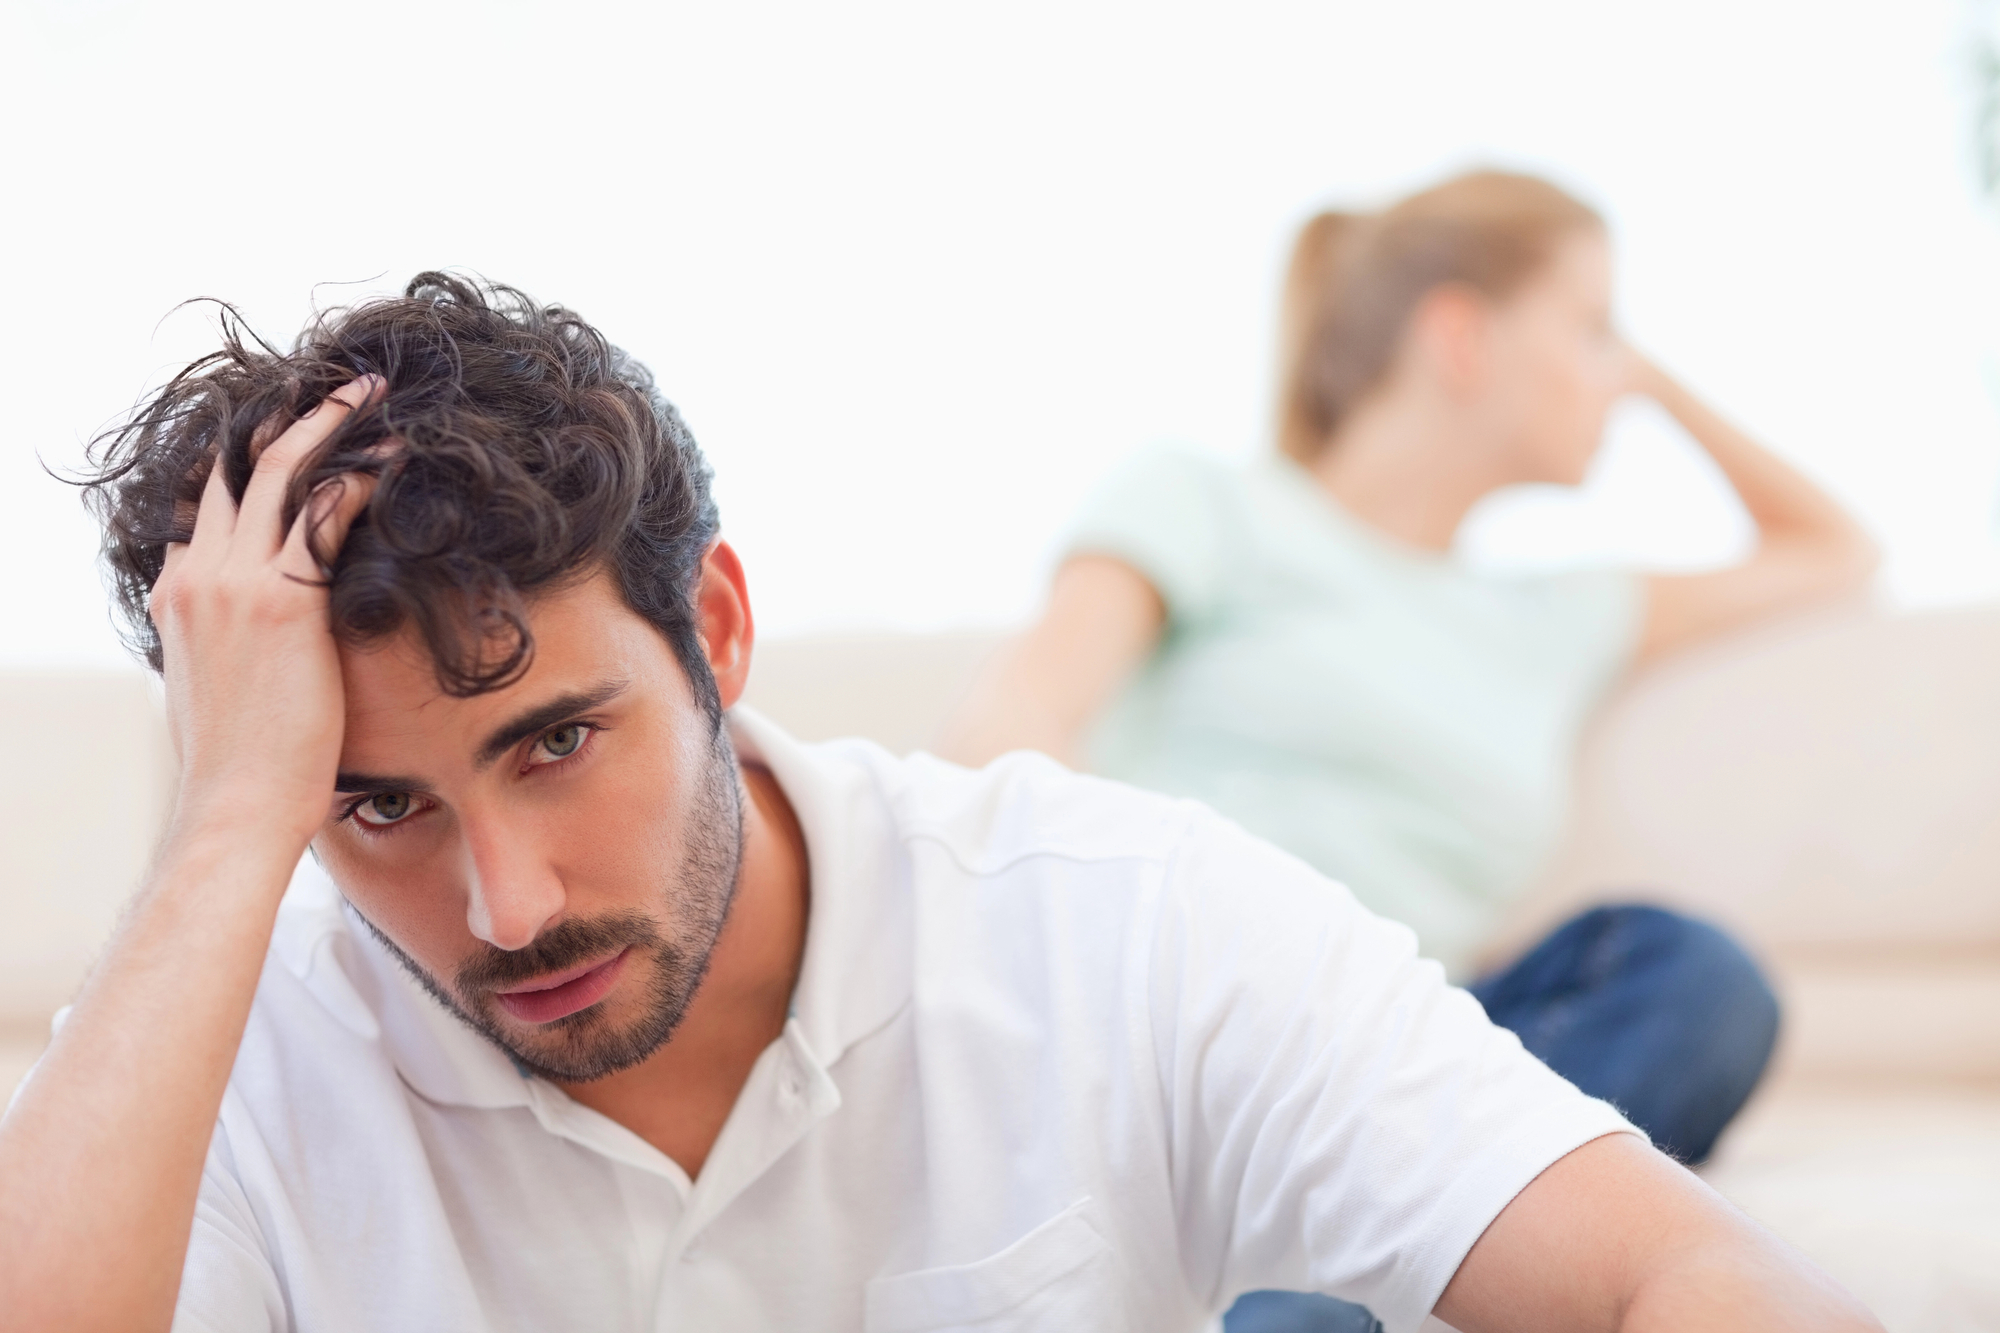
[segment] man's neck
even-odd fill
[[[802,961],[809,909],[809,868],[803,834],[794,811],[773,775],[761,765],[745,764],[744,849],[735,896],[711,957],[706,975],[670,1041],[643,1063],[597,1081],[564,1085],[571,1097],[629,1128],[680,1164],[692,1178],[698,1174],[758,1057],[783,1031]]]

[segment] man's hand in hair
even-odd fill
[[[336,552],[375,484],[355,475],[321,487],[289,526],[283,523],[284,498],[298,468],[380,384],[366,378],[347,384],[267,443],[239,507],[214,466],[188,544],[170,546],[149,606],[163,643],[169,722],[180,760],[179,798],[157,861],[52,1044],[0,1127],[0,1302],[9,1330],[166,1330],[171,1322],[209,1144],[290,872],[329,812],[345,722],[342,682],[323,572],[314,556]]]
[[[263,447],[239,507],[229,495],[220,462],[211,470],[189,543],[171,545],[148,605],[162,642],[169,722],[180,761],[181,783],[170,838],[257,834],[294,862],[327,816],[345,722],[340,667],[329,625],[327,580],[314,554],[335,552],[374,488],[374,480],[353,473],[319,487],[287,530],[281,522],[285,496],[298,466],[380,387],[370,376],[339,389]]]

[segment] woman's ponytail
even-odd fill
[[[1453,178],[1373,216],[1325,212],[1308,221],[1295,245],[1284,294],[1280,347],[1278,445],[1284,453],[1307,465],[1317,458],[1353,407],[1389,371],[1412,313],[1432,289],[1460,283],[1493,301],[1504,300],[1546,263],[1565,236],[1604,226],[1597,212],[1546,181],[1522,175],[1482,170]]]

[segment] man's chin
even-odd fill
[[[690,977],[680,977],[672,951],[629,959],[615,987],[598,1002],[547,1023],[526,1023],[506,1013],[488,992],[472,1003],[424,967],[363,915],[370,932],[426,991],[461,1022],[497,1046],[523,1072],[561,1083],[591,1082],[640,1064],[669,1041],[706,969],[705,955]]]
[[[486,1008],[476,1016],[455,1004],[461,1018],[504,1051],[515,1064],[530,1073],[557,1083],[592,1082],[641,1064],[667,1043],[679,1021],[679,1012],[663,1013],[657,1010],[613,1017],[609,1000],[547,1023],[531,1024],[515,1019],[496,1006]]]

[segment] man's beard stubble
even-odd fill
[[[714,947],[732,904],[743,853],[744,823],[736,757],[725,727],[717,727],[692,812],[683,830],[684,851],[665,906],[684,937],[665,939],[657,923],[641,912],[619,912],[586,919],[563,919],[520,950],[505,951],[486,944],[454,973],[455,989],[445,985],[364,916],[371,932],[434,998],[529,1072],[557,1082],[588,1082],[639,1064],[671,1039],[706,975]],[[488,1007],[467,1007],[460,996],[489,996],[495,988],[526,981],[614,953],[619,947],[632,950],[626,965],[651,963],[643,1015],[621,1028],[612,1028],[598,1004],[542,1026],[535,1036],[553,1041],[554,1049],[525,1049],[494,1020]]]

